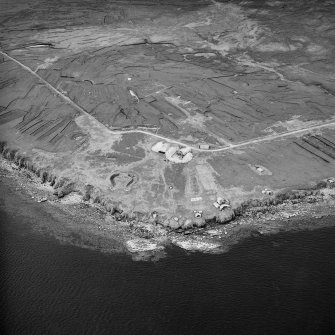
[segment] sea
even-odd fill
[[[1,334],[162,334],[206,334],[335,334],[335,228],[323,228],[314,230],[283,232],[274,235],[253,237],[244,240],[222,254],[213,255],[200,253],[188,253],[176,247],[168,249],[166,257],[157,261],[133,261],[129,255],[117,253],[108,254],[60,242],[54,238],[35,230],[33,221],[45,220],[51,226],[55,218],[42,214],[24,215],[29,212],[28,203],[17,203],[19,215],[7,212],[3,202],[0,208],[0,264],[1,268],[0,281],[0,304]],[[320,220],[334,221],[333,217],[326,217]]]

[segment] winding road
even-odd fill
[[[133,133],[140,133],[182,146],[190,147],[193,151],[204,152],[221,152],[236,149],[250,145],[266,142],[283,138],[293,136],[301,135],[308,132],[325,128],[330,128],[335,127],[335,120],[332,120],[307,127],[278,134],[270,135],[234,144],[230,144],[219,148],[211,149],[202,149],[176,140],[147,131],[141,130],[131,130],[115,131],[110,129],[100,122],[86,111],[67,96],[61,92],[40,76],[33,70],[16,59],[12,57],[5,52],[0,50],[0,54],[12,61],[35,77],[55,94],[57,95],[67,103],[80,112],[100,123],[102,127],[106,128],[111,134],[118,135]]]

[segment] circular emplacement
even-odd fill
[[[111,175],[110,179],[112,189],[130,189],[138,180],[138,175],[133,172],[116,171]]]

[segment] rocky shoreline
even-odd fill
[[[266,198],[260,199],[254,198],[246,200],[235,206],[233,208],[229,207],[217,215],[207,214],[203,217],[182,222],[167,218],[156,211],[151,213],[139,212],[129,214],[123,212],[122,207],[110,202],[106,202],[102,196],[98,196],[96,191],[92,185],[87,184],[83,186],[68,179],[56,176],[44,169],[42,169],[32,163],[25,157],[20,154],[18,150],[13,150],[6,146],[5,142],[0,142],[0,152],[4,158],[11,162],[19,169],[25,169],[32,172],[40,179],[42,184],[46,183],[53,188],[53,194],[60,199],[72,193],[76,193],[80,195],[83,201],[101,205],[108,212],[118,221],[136,221],[143,220],[153,224],[161,225],[170,230],[181,232],[189,231],[195,228],[203,228],[210,224],[226,224],[237,218],[248,216],[258,218],[260,214],[273,213],[278,205],[284,204],[288,201],[293,204],[306,203],[310,204],[324,201],[324,198],[331,196],[331,189],[335,189],[335,178],[328,178],[303,188],[297,189],[290,188],[276,192],[270,192]]]
[[[79,224],[83,240],[91,240],[88,244],[91,248],[110,253],[110,245],[118,244],[118,248],[112,248],[113,251],[129,253],[136,260],[156,260],[166,255],[165,249],[168,245],[175,245],[187,251],[195,252],[220,253],[225,251],[242,239],[256,235],[271,234],[283,231],[320,228],[323,224],[310,226],[308,222],[311,217],[318,218],[335,215],[335,184],[332,178],[328,178],[305,188],[285,190],[272,195],[265,199],[250,199],[231,209],[230,218],[222,222],[214,217],[206,220],[200,225],[194,224],[190,227],[171,227],[159,221],[159,216],[153,217],[152,213],[134,213],[130,216],[116,209],[112,209],[99,199],[90,197],[93,192],[92,187],[81,190],[74,182],[62,180],[42,169],[32,164],[15,150],[11,150],[2,144],[2,153],[1,164],[2,176],[12,176],[11,184],[22,185],[16,191],[24,190],[40,207],[46,203],[56,207],[70,217],[75,217],[86,224]],[[61,238],[56,228],[51,234],[66,243],[72,243],[66,236],[62,227]],[[78,232],[78,225],[69,223],[65,230]],[[97,242],[96,236],[104,239],[103,248]],[[328,220],[327,226],[335,224],[334,220]]]

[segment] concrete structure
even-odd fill
[[[175,163],[186,163],[193,159],[193,155],[190,147],[182,147],[180,148],[177,144],[173,144],[166,142],[161,141],[156,143],[156,144],[152,146],[152,151],[159,153],[164,153],[167,159]]]

